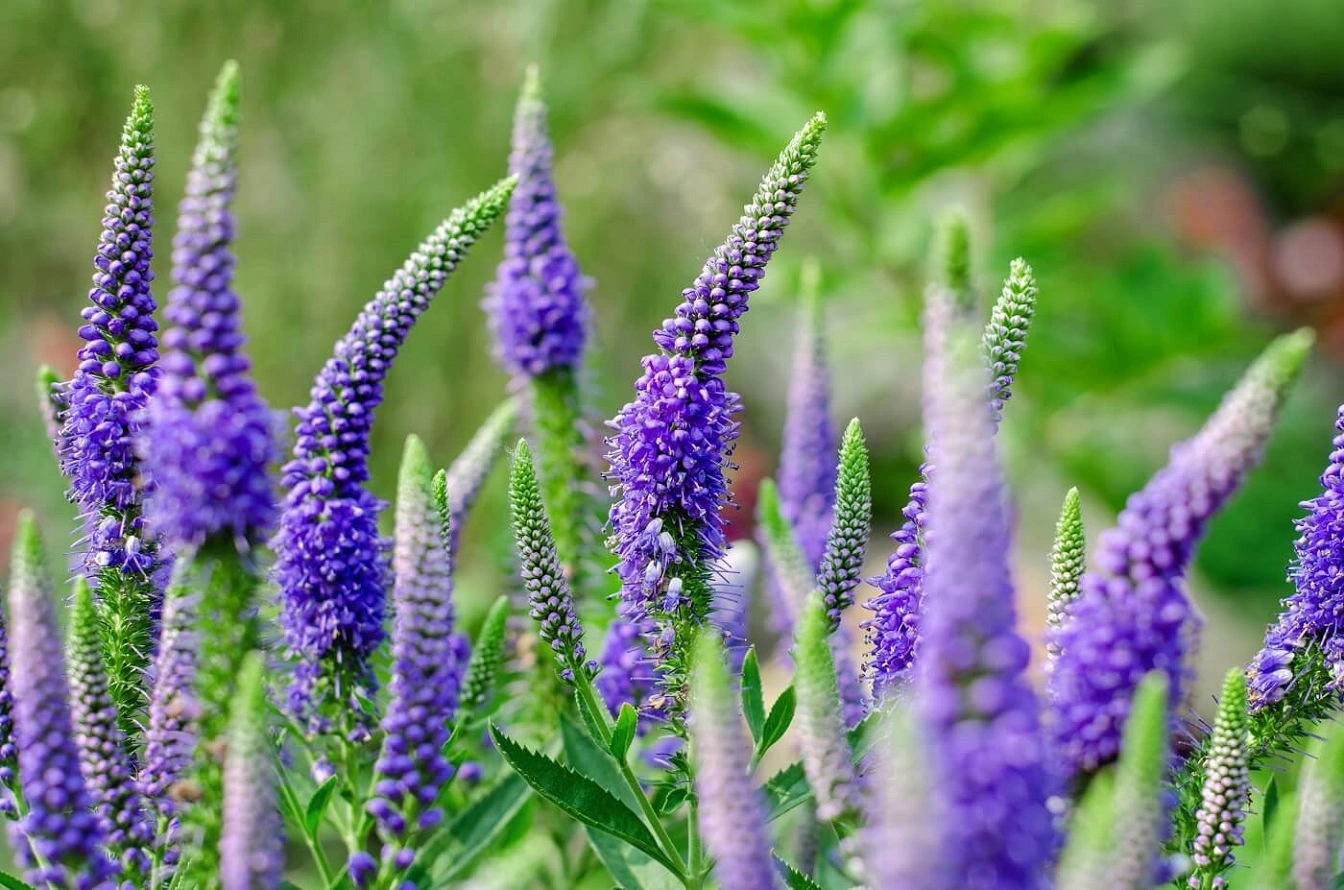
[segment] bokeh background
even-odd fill
[[[839,420],[861,415],[874,450],[877,530],[893,529],[920,455],[917,318],[934,220],[948,207],[961,207],[973,225],[976,279],[988,304],[1014,255],[1026,256],[1040,277],[1040,309],[1002,439],[1018,497],[1019,571],[1025,621],[1039,622],[1054,513],[1068,484],[1080,486],[1093,536],[1204,416],[1272,333],[1309,323],[1321,332],[1317,358],[1289,405],[1265,463],[1203,544],[1193,582],[1210,622],[1204,658],[1210,668],[1247,658],[1284,589],[1295,519],[1328,455],[1344,346],[1344,19],[1337,0],[1099,0],[492,0],[214,0],[5,0],[0,3],[0,396],[0,547],[19,506],[35,505],[52,540],[74,525],[34,404],[32,373],[41,361],[69,373],[112,154],[134,83],[150,84],[158,110],[159,276],[166,278],[171,226],[206,90],[224,59],[239,59],[245,80],[238,281],[260,387],[277,408],[304,400],[311,378],[356,311],[441,216],[504,172],[514,97],[526,64],[540,64],[549,103],[569,239],[588,275],[600,333],[591,355],[595,413],[609,417],[626,398],[652,328],[671,310],[779,147],[816,108],[831,118],[820,166],[746,325],[730,379],[747,404],[737,492],[744,505],[776,460],[799,271],[808,257],[821,263]],[[495,232],[450,283],[399,359],[377,427],[374,489],[390,495],[401,437],[418,431],[446,464],[508,387],[492,360],[478,302],[501,248]],[[468,539],[464,609],[483,599],[506,554],[497,478]],[[735,533],[750,534],[750,509],[741,510]]]

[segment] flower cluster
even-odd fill
[[[275,542],[278,555],[276,573],[283,600],[282,620],[286,644],[297,665],[289,699],[291,709],[322,726],[327,718],[321,713],[328,704],[342,715],[353,709],[356,722],[364,708],[358,695],[374,683],[367,661],[382,642],[388,570],[386,548],[376,524],[383,505],[367,490],[369,439],[375,409],[383,399],[383,382],[410,329],[469,249],[502,210],[515,182],[510,178],[454,211],[420,246],[361,312],[315,380],[309,405],[296,411],[299,420],[292,458],[284,470],[285,497],[280,529]]]
[[[1197,811],[1198,833],[1193,845],[1197,874],[1190,877],[1190,887],[1200,890],[1204,874],[1212,876],[1208,884],[1214,890],[1223,890],[1228,885],[1222,873],[1234,863],[1233,849],[1244,842],[1244,823],[1251,789],[1249,769],[1246,681],[1242,670],[1234,669],[1225,679],[1216,720],[1204,760],[1205,777],[1201,793],[1201,804]]]
[[[222,831],[220,842],[220,885],[223,890],[249,890],[280,887],[283,878],[285,862],[285,835],[279,815],[273,747],[267,725],[268,707],[264,677],[265,661],[261,653],[252,652],[243,660],[234,697],[231,703],[227,761],[224,777]]]

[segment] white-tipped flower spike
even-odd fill
[[[1032,269],[1023,259],[1019,258],[1011,262],[1009,277],[1005,280],[1001,294],[994,306],[983,334],[982,349],[991,376],[990,393],[991,407],[996,425],[1000,422],[1005,402],[1011,397],[1011,390],[1026,343],[1028,330],[1035,312],[1037,289]]]
[[[1335,723],[1318,747],[1315,758],[1309,761],[1299,789],[1299,807],[1293,843],[1292,874],[1294,890],[1333,890],[1341,846],[1344,842],[1344,727]]]
[[[1244,672],[1239,666],[1226,674],[1218,712],[1203,764],[1204,774],[1200,807],[1197,812],[1198,832],[1193,848],[1195,871],[1189,879],[1189,886],[1195,890],[1223,890],[1228,884],[1223,874],[1234,862],[1233,850],[1244,842],[1244,822],[1250,793],[1247,688]]]
[[[1051,577],[1048,596],[1047,625],[1052,629],[1061,627],[1066,621],[1069,606],[1079,595],[1081,577],[1085,569],[1086,557],[1086,544],[1078,488],[1070,488],[1065,497],[1057,524],[1056,533],[1051,553]],[[1051,668],[1060,653],[1056,635],[1052,633],[1047,641],[1047,670]]]
[[[690,733],[695,764],[695,784],[701,814],[700,833],[714,861],[713,873],[721,890],[779,890],[780,885],[771,856],[771,844],[761,799],[748,771],[751,750],[732,686],[722,645],[714,632],[701,632],[694,654],[691,681]]]
[[[861,809],[858,782],[853,763],[853,756],[843,724],[836,668],[829,640],[830,625],[824,601],[815,593],[809,600],[797,628],[793,656],[796,667],[797,721],[805,772],[815,798],[817,818],[825,822],[852,821]]]
[[[223,823],[220,842],[220,885],[223,890],[277,890],[282,885],[285,846],[284,825],[278,810],[274,747],[268,731],[264,657],[258,652],[251,652],[242,662],[235,695],[230,706],[227,761],[224,774]]]
[[[822,591],[832,633],[839,628],[843,612],[854,602],[854,591],[860,580],[868,540],[870,536],[872,511],[869,457],[861,426],[857,418],[850,421],[843,436],[837,468],[833,515],[817,575],[817,585]]]
[[[1113,860],[1109,885],[1116,890],[1151,890],[1158,874],[1158,860],[1167,817],[1164,799],[1165,779],[1170,756],[1168,736],[1169,725],[1167,713],[1168,680],[1165,674],[1155,671],[1146,676],[1139,685],[1125,729],[1116,776],[1113,818],[1115,827]]]

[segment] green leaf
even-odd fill
[[[308,803],[303,818],[303,825],[309,837],[316,838],[335,789],[338,782],[338,776],[332,775],[314,793]]]
[[[638,811],[640,804],[622,775],[618,764],[607,750],[585,734],[567,715],[561,714],[560,719],[561,735],[566,759],[572,768],[591,779],[621,801],[633,811]]]
[[[630,808],[590,778],[520,744],[492,724],[489,729],[492,740],[506,762],[527,781],[538,794],[577,820],[611,835],[635,847],[676,874],[678,870],[659,847],[650,830]]]
[[[657,803],[657,809],[661,814],[668,815],[676,811],[689,796],[689,788],[684,785],[679,785],[669,789]]]
[[[785,882],[789,890],[821,890],[820,886],[809,877],[796,868],[777,854],[772,854],[776,860],[783,868]]]
[[[754,743],[759,746],[765,718],[762,683],[757,655],[753,645],[748,651],[743,661],[741,683],[741,693],[743,712]]]
[[[1262,840],[1267,846],[1272,835],[1272,827],[1279,810],[1280,794],[1276,776],[1271,776],[1263,794],[1263,800],[1261,805],[1263,833]]]
[[[0,870],[0,886],[8,890],[35,890],[32,886],[28,884],[16,877]]]
[[[766,782],[764,789],[767,805],[767,820],[773,821],[801,805],[811,798],[811,792],[801,762],[795,762],[777,773]]]
[[[636,735],[638,720],[637,712],[629,702],[624,702],[621,707],[613,732],[611,742],[611,753],[619,762],[624,760]]]
[[[663,866],[639,851],[596,829],[585,827],[591,845],[609,872],[613,881],[623,890],[682,890],[684,883]]]
[[[772,706],[763,728],[761,737],[757,746],[756,756],[758,760],[775,744],[781,739],[791,724],[795,710],[796,698],[794,689],[791,685],[783,691]]]
[[[505,830],[530,799],[529,787],[522,777],[515,773],[510,774],[480,797],[473,801],[426,844],[421,858],[446,868],[433,870],[434,886],[442,886],[468,870]]]

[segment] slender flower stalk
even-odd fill
[[[224,778],[223,823],[218,860],[221,864],[219,883],[221,890],[279,890],[283,883],[285,860],[284,823],[279,813],[274,746],[267,726],[269,709],[266,694],[264,656],[258,651],[245,656],[237,681],[237,691],[229,708],[228,755]]]
[[[1211,739],[1203,757],[1204,777],[1201,804],[1197,813],[1198,833],[1193,845],[1194,872],[1187,883],[1193,890],[1224,890],[1228,884],[1224,874],[1235,862],[1234,849],[1244,844],[1244,824],[1250,796],[1249,750],[1246,679],[1240,668],[1231,670],[1226,676]]]
[[[520,576],[528,597],[531,617],[538,623],[541,640],[554,652],[562,678],[571,683],[576,682],[590,667],[585,660],[582,626],[575,611],[573,599],[555,547],[548,515],[542,500],[530,450],[525,440],[520,440],[514,452],[510,483],[510,505]]]
[[[779,890],[780,885],[770,853],[771,843],[759,794],[751,781],[748,769],[751,752],[732,689],[722,645],[714,632],[702,633],[697,642],[691,678],[690,733],[695,763],[695,782],[700,818],[699,830],[706,849],[713,858],[713,874],[721,890]]]
[[[1081,593],[1081,578],[1086,566],[1086,543],[1078,488],[1070,488],[1066,494],[1056,528],[1056,533],[1051,552],[1051,574],[1048,594],[1047,627],[1056,633],[1066,622],[1069,608]],[[1052,638],[1047,641],[1047,670],[1051,670],[1059,655],[1058,643]]]
[[[817,573],[817,586],[822,593],[831,632],[839,630],[843,613],[854,601],[854,591],[859,583],[871,527],[872,505],[868,451],[860,424],[856,417],[847,427],[842,440],[836,476],[833,517]]]
[[[517,414],[516,403],[510,398],[495,408],[447,470],[446,489],[452,493],[450,519],[450,552],[456,558],[462,530],[467,516],[479,495],[490,472],[514,430]]]
[[[610,515],[623,599],[660,628],[654,643],[674,717],[683,713],[690,642],[695,630],[707,621],[713,598],[709,567],[724,555],[725,541],[720,510],[729,499],[725,473],[738,432],[738,396],[726,389],[722,379],[750,294],[759,287],[767,262],[774,253],[815,160],[826,118],[819,113],[797,133],[766,175],[726,242],[709,258],[694,285],[683,292],[683,303],[653,336],[659,351],[643,358],[644,373],[636,383],[636,396],[610,423],[615,431],[608,441],[614,501]]]
[[[81,546],[82,571],[96,587],[107,646],[109,682],[125,733],[132,739],[145,699],[144,672],[150,656],[159,592],[156,581],[162,562],[158,544],[144,525],[144,489],[134,444],[147,403],[156,389],[159,357],[151,282],[154,165],[153,110],[147,87],[136,87],[134,104],[124,129],[102,223],[89,304],[83,309],[78,369],[60,394],[66,408],[58,441],[62,470],[70,482],[69,498],[82,510],[86,535]]]
[[[927,485],[933,468],[928,459],[920,466],[920,478],[912,484],[902,526],[890,536],[895,544],[885,574],[869,582],[880,591],[864,605],[875,614],[864,625],[870,654],[866,669],[873,681],[874,691],[878,696],[909,683],[918,652],[926,557],[925,546]],[[988,386],[994,429],[998,426],[1019,367],[1038,292],[1030,266],[1018,258],[1010,266],[1010,273],[981,336],[981,350],[991,376]],[[955,217],[945,225],[942,241],[943,281],[929,290],[925,328],[927,363],[936,357],[930,345],[940,336],[939,329],[974,308],[970,288],[967,230]]]
[[[111,890],[115,867],[103,852],[106,837],[83,776],[69,703],[69,694],[51,583],[45,571],[43,550],[34,517],[25,511],[18,518],[11,557],[9,600],[13,659],[11,675],[20,782],[28,810],[11,829],[13,848],[25,869],[25,880],[38,890]]]
[[[67,655],[72,725],[82,773],[109,852],[120,862],[122,878],[139,881],[148,875],[150,865],[149,848],[152,838],[148,814],[132,766],[125,739],[118,726],[116,710],[109,692],[97,614],[88,582],[81,576],[76,579],[72,605]]]
[[[1094,772],[1119,754],[1122,728],[1139,681],[1152,669],[1167,673],[1173,708],[1185,700],[1200,621],[1184,591],[1183,576],[1208,521],[1227,501],[1260,458],[1284,396],[1301,369],[1311,343],[1310,331],[1279,337],[1251,367],[1195,437],[1173,448],[1170,462],[1142,490],[1131,497],[1113,529],[1101,536],[1094,560],[1096,570],[1083,575],[1081,596],[1070,606],[1068,622],[1050,635],[1060,654],[1050,675],[1051,729],[1067,775],[1078,778]]]
[[[816,817],[823,821],[852,823],[862,811],[860,788],[842,716],[840,692],[830,641],[830,621],[824,601],[816,594],[809,598],[796,632],[793,656],[796,667],[794,684],[797,696],[797,723],[804,768],[816,803]]]
[[[292,459],[285,468],[284,485],[287,492],[275,545],[286,647],[297,667],[289,695],[290,710],[306,719],[311,730],[325,731],[335,720],[347,729],[345,738],[359,738],[370,718],[367,697],[375,683],[368,659],[382,642],[388,568],[386,546],[377,529],[377,517],[383,505],[367,490],[369,439],[374,413],[383,398],[383,382],[410,329],[473,244],[502,211],[515,183],[509,178],[456,210],[428,237],[361,312],[315,380],[309,405],[297,411],[299,419]]]
[[[426,447],[417,436],[406,439],[398,486],[393,560],[395,579],[393,594],[395,621],[392,633],[392,675],[389,683],[390,701],[382,722],[383,744],[375,769],[374,796],[368,806],[385,841],[384,866],[404,871],[414,865],[420,833],[438,824],[444,816],[437,799],[454,771],[443,751],[458,704],[458,687],[463,667],[453,633],[454,619],[452,565],[447,538],[433,494],[433,472]]]
[[[1039,705],[1027,677],[1030,647],[1017,633],[1013,590],[1008,566],[1009,524],[993,439],[993,419],[984,388],[985,375],[963,324],[948,329],[947,360],[935,362],[926,386],[927,421],[938,467],[929,489],[929,565],[923,648],[915,689],[919,713],[928,730],[930,768],[945,817],[945,851],[957,888],[1038,887],[1056,851],[1055,827],[1047,803],[1054,789],[1039,719]]]

